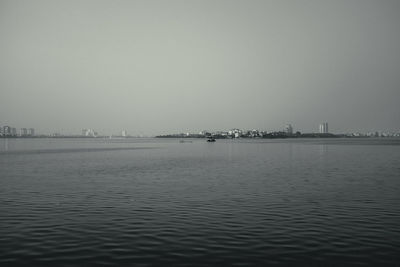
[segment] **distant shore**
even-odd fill
[[[205,139],[209,136],[199,135],[173,134],[168,135],[146,136],[124,136],[90,136],[68,135],[59,135],[55,136],[47,135],[23,136],[0,136],[0,138],[5,139],[30,139],[53,138],[58,139],[62,138],[75,139],[121,139],[144,138],[157,138],[194,139]],[[283,139],[316,138],[399,138],[399,136],[365,136],[367,135],[357,136],[345,134],[330,134],[308,133],[298,135],[274,134],[268,134],[260,136],[242,136],[236,137],[221,135],[212,135],[213,138],[218,139]]]
[[[260,136],[244,136],[236,137],[220,135],[212,135],[213,138],[218,139],[236,139],[240,138],[245,139],[272,139],[303,138],[399,138],[392,136],[385,137],[375,136],[354,136],[343,134],[333,134],[327,133],[329,134],[311,133],[307,133],[303,134],[296,135],[278,134],[268,134]],[[207,136],[197,135],[188,135],[173,134],[169,135],[163,135],[155,136],[155,138],[207,138]]]
[[[123,136],[91,136],[71,135],[59,135],[55,136],[49,135],[36,135],[34,136],[0,136],[0,138],[4,138],[4,139],[8,138],[17,139],[23,139],[42,138],[68,138],[75,139],[73,138],[86,139],[121,139],[140,138],[152,138],[150,137],[128,136],[123,137]]]

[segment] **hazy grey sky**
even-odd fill
[[[149,134],[237,128],[249,129],[280,130],[289,122],[297,130],[308,132],[317,131],[319,122],[327,121],[332,132],[379,130],[400,131],[400,1],[336,0],[294,1],[165,1],[114,1],[0,0],[0,125],[8,124],[17,127],[33,127],[43,133],[59,132],[79,133],[82,128],[93,128],[101,133],[117,133],[124,129],[133,134]]]

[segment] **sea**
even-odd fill
[[[122,139],[87,138],[2,138],[0,142],[0,266],[400,266],[400,139],[391,138],[251,139],[217,140],[214,144],[201,139],[128,138]]]

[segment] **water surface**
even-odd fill
[[[220,140],[210,144],[201,139],[193,139],[191,143],[181,143],[176,139],[0,139],[0,266],[7,266],[84,266],[99,265],[130,266],[165,265],[169,266],[190,265],[336,265],[398,266],[400,262],[400,143],[398,139],[334,139],[264,140],[260,139]]]

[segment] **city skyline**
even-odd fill
[[[49,133],[40,132],[36,132],[34,128],[22,128],[14,127],[14,125],[0,125],[0,136],[4,137],[6,136],[31,137],[35,136],[44,137],[46,136],[51,137],[69,137],[67,136],[76,137],[80,136],[85,137],[103,137],[108,136],[131,137],[154,137],[159,136],[184,135],[190,136],[203,135],[208,132],[218,134],[226,134],[238,137],[243,133],[247,132],[251,135],[251,132],[256,132],[256,135],[263,133],[263,134],[272,133],[283,133],[288,136],[297,136],[300,134],[305,134],[306,136],[310,134],[330,134],[331,136],[336,135],[336,137],[341,137],[345,136],[352,137],[396,137],[400,136],[400,131],[389,131],[385,130],[373,131],[368,131],[364,132],[358,131],[333,132],[328,129],[328,122],[323,122],[318,125],[318,129],[309,131],[301,131],[293,127],[292,124],[286,124],[282,129],[264,129],[255,127],[250,129],[241,128],[217,129],[210,129],[198,131],[188,130],[184,131],[180,130],[175,132],[163,133],[154,134],[154,135],[130,133],[125,129],[117,130],[116,128],[112,133],[108,132],[98,132],[96,129],[88,128],[81,129],[80,133],[68,131],[68,132],[53,131]]]
[[[0,48],[0,125],[31,125],[43,133],[61,132],[76,133],[87,127],[112,135],[114,129],[125,130],[134,135],[153,135],[182,131],[199,131],[203,129],[228,129],[233,126],[245,129],[282,129],[289,122],[300,132],[315,131],[320,123],[328,120],[331,132],[400,131],[399,87],[400,48],[400,3],[396,1],[266,1],[167,1],[119,1],[117,5],[107,1],[18,1],[0,0],[0,33],[2,37]]]

